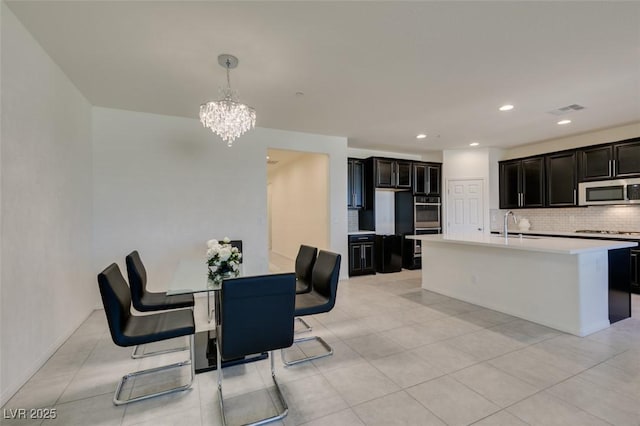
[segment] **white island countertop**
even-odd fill
[[[482,246],[508,249],[574,255],[583,253],[634,247],[639,244],[632,242],[608,240],[596,240],[576,238],[562,238],[554,237],[548,238],[542,237],[528,236],[520,237],[517,235],[510,236],[506,242],[503,236],[487,234],[439,234],[435,235],[427,235],[407,236],[408,239],[414,239],[427,242]]]

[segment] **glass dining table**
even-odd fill
[[[180,261],[168,286],[167,295],[189,294],[214,292],[215,325],[219,323],[218,316],[220,299],[219,295],[224,281],[244,276],[241,266],[238,277],[231,277],[215,282],[208,277],[208,269],[205,261],[189,259]],[[195,351],[195,374],[201,373],[217,369],[216,332],[215,328],[197,332],[194,339]],[[231,360],[222,360],[222,367],[251,362],[267,358],[269,353],[265,352]]]

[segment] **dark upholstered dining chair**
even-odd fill
[[[315,263],[318,251],[316,247],[301,244],[295,261],[296,285],[296,294],[300,294],[309,293],[312,288],[311,284],[313,267]],[[312,331],[312,327],[301,317],[296,317],[296,321],[301,324],[304,329],[300,330],[300,333]]]
[[[143,312],[152,312],[175,309],[190,308],[194,308],[194,294],[169,295],[165,292],[150,292],[146,289],[147,281],[147,273],[138,251],[132,251],[125,259],[133,307],[138,311]],[[140,346],[135,346],[132,355],[134,359],[155,355],[179,351],[187,349],[187,347],[180,347],[148,352],[140,351]]]
[[[313,268],[317,255],[318,249],[307,245],[301,245],[297,254],[295,262],[296,284],[296,294],[301,294],[311,292],[311,281]]]
[[[328,312],[335,306],[341,258],[341,254],[320,250],[313,269],[311,283],[312,287],[311,292],[302,294],[297,294],[295,304],[295,317],[311,315]],[[285,365],[293,365],[298,363],[328,356],[333,354],[332,348],[319,336],[308,337],[295,339],[296,344],[308,341],[318,341],[326,350],[327,352],[290,361],[286,359],[286,349],[281,351],[282,359]]]
[[[142,315],[138,316],[131,313],[131,297],[129,288],[118,266],[114,262],[98,275],[98,282],[101,296],[112,339],[116,345],[124,347],[139,345],[171,339],[184,336],[189,336],[190,359],[181,362],[131,373],[122,377],[117,386],[113,399],[114,405],[120,405],[183,390],[190,388],[194,378],[194,341],[195,325],[192,310],[187,309],[166,311],[148,315]],[[158,391],[146,393],[138,396],[121,399],[120,394],[125,383],[130,379],[184,366],[190,366],[190,381],[185,384]]]
[[[223,425],[227,425],[222,387],[223,378],[222,361],[236,359],[247,355],[269,351],[271,374],[277,395],[282,407],[282,411],[273,416],[258,420],[250,424],[262,424],[285,417],[288,412],[288,406],[276,379],[274,365],[274,350],[289,347],[293,343],[295,294],[295,273],[286,273],[228,279],[224,281],[219,296],[219,303],[217,317],[219,321],[216,328],[218,387],[218,393]]]

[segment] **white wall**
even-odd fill
[[[534,155],[598,144],[618,141],[632,138],[640,136],[640,122],[626,125],[562,138],[538,142],[517,147],[506,150],[504,159],[519,158]]]
[[[309,154],[304,154],[278,169],[273,175],[270,181],[271,187],[272,250],[277,253],[290,259],[296,258],[300,243],[324,249],[328,248],[328,231],[329,211],[327,207],[328,192],[327,188],[329,179],[328,172],[329,159],[327,155]]]
[[[150,288],[165,288],[179,259],[204,257],[206,239],[226,236],[243,240],[244,268],[249,273],[260,273],[268,270],[267,176],[265,160],[268,148],[284,149],[328,154],[329,167],[329,249],[343,254],[342,271],[346,272],[347,234],[346,193],[347,188],[346,163],[347,153],[346,138],[314,135],[261,128],[257,128],[240,137],[230,148],[195,119],[100,108],[93,108],[94,218],[94,271],[99,270],[114,260],[122,261],[127,253],[135,249],[139,250],[149,272]]]
[[[1,82],[2,90],[1,129],[2,219],[0,304],[1,308],[1,355],[0,379],[2,404],[26,382],[93,310],[98,300],[97,282],[91,267],[91,107],[88,102],[25,29],[5,4],[1,2]]]

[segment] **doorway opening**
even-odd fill
[[[269,258],[269,269],[273,272],[294,270],[295,258],[301,244],[309,245],[321,249],[329,246],[329,207],[328,203],[329,187],[329,178],[328,174],[329,160],[328,155],[288,150],[268,149],[267,154],[267,215]]]

